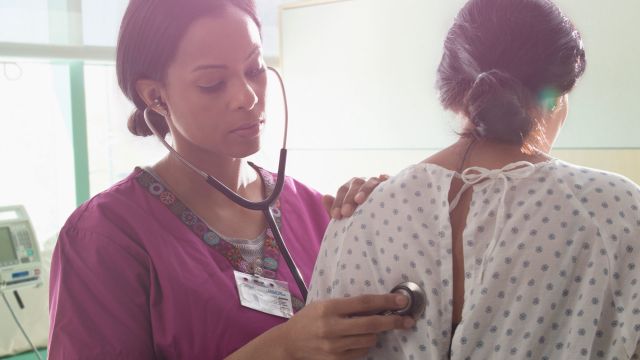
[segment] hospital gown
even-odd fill
[[[535,164],[526,163],[491,171],[477,168],[461,175],[433,164],[415,164],[381,185],[350,219],[332,222],[327,230],[314,271],[308,302],[333,297],[347,297],[365,293],[386,293],[398,283],[411,280],[422,286],[427,294],[426,311],[412,330],[385,332],[366,359],[447,359],[451,343],[451,359],[636,359],[640,328],[640,211],[640,189],[630,181],[618,175],[580,167],[558,160]],[[465,288],[462,321],[452,335],[452,231],[449,219],[449,187],[454,176],[473,186],[472,200],[463,236]]]

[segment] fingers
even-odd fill
[[[339,219],[351,216],[357,207],[359,205],[363,203],[380,183],[385,181],[390,177],[384,173],[376,177],[369,178],[366,182],[363,178],[353,178],[348,182],[339,188],[330,210],[329,211],[332,218]],[[325,207],[328,207],[327,203],[325,203]]]
[[[341,209],[345,203],[345,198],[353,186],[354,182],[359,182],[358,189],[364,182],[364,180],[360,178],[353,178],[348,182],[344,184],[339,188],[332,206],[332,208],[330,213],[333,219],[342,219],[341,213]],[[355,194],[350,196],[352,200]]]
[[[371,315],[369,316],[360,316],[340,319],[333,324],[333,333],[353,336],[357,335],[376,334],[385,331],[397,329],[411,329],[415,324],[415,320],[407,316],[391,315]]]
[[[322,346],[324,352],[331,353],[343,353],[346,359],[350,357],[345,353],[351,353],[360,350],[367,350],[371,347],[374,346],[377,340],[377,335],[373,334],[368,334],[366,335],[356,335],[330,339],[326,340]]]
[[[318,358],[336,360],[352,360],[364,358],[368,353],[370,348],[375,344],[375,339],[371,345],[366,347],[362,346],[356,342],[352,344],[348,343],[344,345],[342,343],[336,344],[341,340],[326,340],[322,346],[318,350],[315,355],[319,355]],[[343,348],[344,346],[348,350],[336,350],[339,348]],[[356,348],[350,348],[350,346],[359,346]],[[363,339],[363,343],[369,339]]]
[[[354,198],[354,202],[359,205],[365,202],[365,201],[377,186],[382,182],[388,179],[388,175],[386,178],[382,179],[378,177],[369,178],[360,188],[358,192]],[[346,215],[343,216],[348,216],[352,214]]]
[[[415,326],[415,320],[410,317],[394,315],[377,315],[355,316],[359,314],[376,314],[382,311],[404,308],[407,304],[408,300],[405,296],[397,294],[385,294],[383,295],[364,295],[348,298],[324,300],[311,303],[295,315],[284,326],[293,329],[285,332],[285,338],[291,338],[291,334],[296,334],[306,340],[305,353],[311,349],[320,356],[317,358],[338,359],[357,359],[365,356],[370,348],[376,344],[378,334],[382,332],[397,329],[409,329]]]
[[[371,294],[367,295],[362,295],[349,298],[338,299],[334,299],[326,301],[325,305],[328,311],[332,312],[340,316],[350,316],[355,314],[372,313],[376,313],[387,310],[401,309],[407,305],[408,301],[407,296],[396,294],[392,294],[374,295]]]
[[[369,352],[369,348],[365,348],[367,349],[359,349],[346,351],[343,356],[343,359],[347,360],[364,358],[368,353]]]
[[[360,192],[362,188],[366,183],[363,178],[353,178],[350,182],[349,188],[343,199],[341,208],[340,209],[342,217],[347,217],[351,215],[357,206],[354,200],[355,196]]]
[[[331,216],[331,212],[335,199],[333,196],[329,195],[323,195],[322,201],[323,205],[329,216]]]
[[[334,199],[334,201],[331,208],[330,214],[332,218],[336,219],[340,219],[341,217],[340,213],[340,209],[342,206],[342,201],[344,197],[348,190],[348,184],[343,184],[338,190]]]

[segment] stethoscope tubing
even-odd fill
[[[295,264],[285,243],[276,222],[272,212],[270,208],[265,208],[263,213],[272,232],[281,253],[300,291],[302,298],[306,302],[308,295],[308,290],[306,285],[298,268]]]
[[[217,179],[196,167],[178,153],[159,133],[153,125],[149,118],[148,112],[153,110],[148,106],[143,113],[145,122],[152,132],[168,150],[184,164],[203,177],[208,184],[218,190],[233,202],[245,208],[262,212],[277,244],[281,254],[287,265],[297,285],[304,300],[306,301],[308,292],[307,287],[298,268],[293,260],[280,232],[270,207],[277,199],[283,189],[285,178],[285,172],[287,151],[286,147],[288,132],[288,107],[285,88],[282,78],[276,69],[268,67],[278,78],[282,92],[285,112],[284,114],[285,120],[283,146],[280,152],[278,170],[276,182],[272,193],[265,199],[261,201],[255,202],[249,200],[236,193]]]

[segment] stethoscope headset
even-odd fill
[[[271,205],[276,201],[284,186],[287,151],[288,119],[288,103],[284,83],[278,71],[272,67],[268,67],[276,76],[280,85],[284,107],[284,129],[283,144],[280,153],[276,183],[272,193],[264,200],[255,202],[246,199],[229,188],[217,179],[198,168],[180,155],[161,135],[153,125],[149,117],[149,111],[154,111],[151,106],[146,108],[143,113],[145,122],[151,131],[170,152],[185,165],[201,176],[206,182],[235,203],[245,208],[262,212],[273,235],[279,249],[297,285],[304,300],[306,301],[308,293],[307,287],[298,268],[292,258],[285,244],[271,209]],[[426,295],[421,287],[414,283],[406,282],[395,286],[391,292],[403,294],[409,298],[409,303],[405,308],[391,312],[385,312],[385,314],[394,314],[411,316],[417,319],[424,311],[426,303]],[[156,98],[154,105],[161,105],[160,101]]]

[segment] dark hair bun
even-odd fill
[[[149,136],[153,135],[153,133],[147,124],[144,118],[144,113],[141,109],[136,109],[130,116],[128,120],[128,128],[131,133],[137,136]],[[169,131],[169,129],[165,119],[160,115],[153,111],[149,111],[149,116],[153,126],[159,133],[164,138]]]
[[[438,70],[437,85],[442,105],[446,108],[465,115],[475,126],[473,133],[478,137],[522,145],[526,148],[533,149],[549,144],[543,133],[542,115],[550,109],[549,105],[559,97],[570,92],[585,70],[586,60],[580,34],[572,23],[551,0],[468,0],[456,17],[445,39],[443,55]],[[463,136],[473,135],[464,131]]]
[[[500,70],[493,70],[479,74],[465,97],[465,109],[469,119],[475,127],[475,132],[478,137],[490,140],[519,144],[523,143],[534,127],[534,118],[532,112],[534,108],[534,102],[532,94],[519,80]]]

